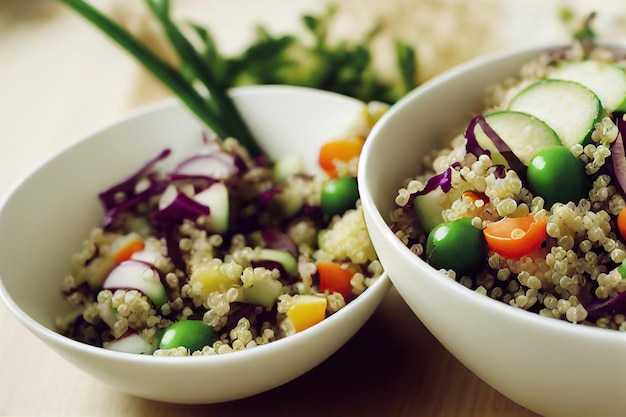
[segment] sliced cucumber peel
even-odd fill
[[[511,101],[509,105],[509,110],[522,112],[530,114],[543,121],[555,131],[563,145],[570,147],[576,144],[586,144],[589,140],[595,125],[605,114],[601,102],[594,92],[581,84],[571,81],[552,79],[544,79],[533,83],[518,93]]]
[[[524,165],[528,165],[533,155],[540,149],[551,146],[562,145],[556,132],[541,120],[527,113],[515,111],[496,111],[485,116],[485,121],[508,146]],[[491,140],[483,131],[478,124],[475,130],[475,136],[479,144],[482,148],[491,152],[491,158],[495,164],[507,164],[505,159]]]

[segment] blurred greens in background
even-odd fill
[[[392,103],[417,86],[418,80],[416,54],[413,47],[399,40],[394,40],[396,76],[391,80],[384,80],[374,66],[375,58],[372,45],[380,33],[380,28],[376,26],[364,35],[361,39],[330,41],[328,35],[337,7],[329,6],[324,14],[316,15],[304,15],[301,19],[306,32],[304,36],[287,35],[274,36],[263,26],[257,27],[255,40],[240,55],[226,56],[221,53],[210,32],[206,27],[191,25],[202,42],[202,56],[211,66],[216,76],[224,87],[251,84],[285,84],[305,86],[333,91],[358,98],[366,102],[374,100]]]

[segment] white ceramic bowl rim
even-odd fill
[[[468,297],[476,302],[494,311],[494,314],[500,314],[509,316],[516,321],[529,321],[538,326],[546,327],[556,332],[562,332],[590,338],[602,338],[615,340],[626,339],[626,333],[619,331],[584,325],[576,325],[565,321],[542,316],[522,309],[514,307],[480,294],[437,272],[426,262],[415,254],[396,237],[388,226],[386,232],[388,242],[393,245],[393,249],[412,262],[420,270],[428,269],[438,274],[447,290]],[[386,123],[387,119],[395,118],[395,113],[404,111],[405,104],[413,101],[425,91],[445,83],[474,68],[482,66],[491,61],[504,61],[523,52],[534,52],[537,56],[542,52],[566,48],[570,44],[557,44],[559,45],[514,48],[485,55],[466,62],[443,73],[426,82],[402,98],[386,112],[372,130],[370,137],[378,137],[378,132]],[[373,158],[372,154],[373,141],[366,141],[362,153],[361,160]],[[373,200],[370,190],[366,187],[360,187],[360,193],[365,205]],[[377,224],[388,224],[376,207],[372,207],[371,214]],[[366,174],[362,169],[359,173],[359,181],[362,185],[367,183]],[[505,80],[494,80],[495,84]],[[394,279],[390,276],[392,283]]]
[[[58,345],[63,345],[73,350],[81,351],[120,361],[150,363],[158,364],[175,363],[181,366],[188,366],[192,367],[202,363],[214,361],[231,362],[236,362],[246,357],[252,358],[264,355],[268,349],[277,350],[288,350],[291,344],[306,339],[313,340],[323,335],[331,327],[344,316],[359,308],[364,303],[369,293],[386,291],[390,285],[387,274],[383,273],[364,293],[357,297],[331,316],[314,326],[296,334],[262,345],[252,348],[225,354],[176,357],[141,355],[109,350],[79,342],[67,337],[48,328],[32,318],[27,314],[14,302],[0,279],[0,297],[11,312],[25,327]],[[8,191],[0,203],[0,213],[16,190],[34,173],[82,140],[91,137],[116,125],[152,112],[181,105],[178,99],[169,99],[137,109],[85,135],[67,145],[37,165]],[[278,85],[259,85],[235,88],[230,91],[233,96],[241,95],[250,96],[258,95],[263,96],[269,91],[284,94],[307,94],[311,96],[334,95],[339,99],[348,100],[352,98],[335,93],[302,87]]]

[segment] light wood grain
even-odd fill
[[[208,416],[266,415],[271,416],[371,416],[510,416],[529,417],[535,415],[510,401],[481,381],[448,353],[410,311],[393,289],[372,318],[354,338],[323,364],[290,383],[255,397],[223,404],[190,406],[165,404],[128,396],[102,384],[66,362],[32,335],[1,304],[0,314],[0,415],[111,416],[115,415],[156,417],[169,415]],[[94,30],[68,11],[43,1],[19,1],[0,2],[0,197],[36,165],[80,136],[139,106],[170,96],[131,60]],[[278,1],[270,2],[272,8],[263,11],[266,21],[273,17],[282,24],[307,2],[302,0],[281,8]],[[222,21],[220,37],[228,40],[227,27]],[[187,0],[181,4],[197,8],[198,2]]]

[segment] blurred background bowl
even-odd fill
[[[413,253],[393,234],[388,224],[395,197],[404,180],[420,172],[422,156],[430,150],[439,148],[442,139],[468,122],[472,114],[479,109],[487,87],[517,74],[520,66],[549,48],[534,48],[503,52],[477,59],[450,70],[418,88],[392,107],[375,127],[366,144],[360,159],[359,186],[368,229],[380,259],[395,287],[413,311],[431,332],[453,355],[478,376],[501,393],[523,406],[544,416],[622,416],[626,407],[626,336],[620,332],[576,325],[517,309],[479,294],[442,275]]]
[[[378,306],[390,286],[387,276],[383,274],[375,284],[340,311],[321,323],[298,334],[250,350],[215,356],[174,358],[137,355],[110,351],[77,342],[56,333],[54,319],[70,308],[61,294],[61,284],[70,267],[70,257],[94,226],[99,224],[103,214],[96,194],[137,170],[144,163],[167,147],[172,149],[174,163],[177,155],[188,155],[201,144],[203,127],[177,100],[170,100],[139,111],[78,141],[50,158],[22,181],[8,194],[0,209],[0,296],[16,318],[34,334],[63,357],[87,373],[118,390],[149,399],[178,403],[215,403],[251,396],[288,382],[319,364],[335,352],[363,325]],[[296,87],[276,86],[240,87],[232,91],[233,98],[260,145],[272,158],[296,152],[304,156],[308,169],[314,169],[321,144],[342,134],[363,113],[363,103],[337,94]]]

